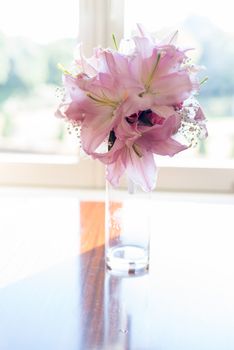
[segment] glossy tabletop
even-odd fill
[[[146,350],[234,350],[234,196],[169,194],[155,193],[152,198],[151,256],[149,273],[136,277],[120,277],[112,275],[104,268],[104,193],[87,191],[0,189],[0,350],[7,350],[119,350],[123,349]]]

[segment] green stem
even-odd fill
[[[208,77],[206,77],[200,82],[200,86],[201,85],[207,82],[208,81]]]
[[[115,35],[112,33],[112,37],[114,44],[116,50],[118,51],[118,47]]]

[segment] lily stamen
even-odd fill
[[[153,68],[153,69],[145,85],[146,91],[147,93],[148,91],[151,83],[157,68],[161,57],[161,53],[158,53],[156,62],[154,67]]]
[[[107,99],[104,98],[104,99],[97,97],[93,96],[93,94],[89,93],[87,93],[87,96],[96,102],[103,105],[108,106],[115,108],[117,107],[118,103],[114,101]]]
[[[138,145],[134,144],[133,143],[132,147],[134,151],[137,155],[137,156],[141,158],[143,155],[140,150],[140,147]]]

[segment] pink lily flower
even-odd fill
[[[187,148],[172,138],[180,125],[180,119],[176,116],[172,116],[166,119],[163,119],[152,112],[150,118],[154,118],[155,124],[152,126],[140,125],[137,129],[135,120],[131,125],[126,119],[125,121],[126,125],[124,129],[123,126],[116,128],[116,135],[119,135],[114,142],[113,146],[110,151],[103,154],[95,153],[92,155],[94,159],[98,159],[107,165],[107,179],[113,186],[117,186],[120,178],[123,174],[126,171],[130,179],[135,183],[139,185],[146,191],[150,191],[155,187],[156,177],[156,167],[153,154],[167,155],[171,156]],[[125,133],[127,129],[129,133]]]
[[[57,111],[57,115],[79,126],[81,130],[81,146],[86,153],[106,164],[107,168],[107,178],[113,186],[117,186],[122,175],[125,171],[132,181],[139,185],[146,191],[152,190],[155,185],[156,175],[155,154],[172,156],[188,147],[175,140],[174,136],[186,125],[186,131],[192,135],[188,135],[187,140],[193,140],[196,132],[199,138],[207,136],[204,114],[193,98],[194,93],[197,93],[200,87],[196,77],[196,70],[187,64],[187,57],[185,51],[177,49],[173,43],[176,35],[166,42],[155,43],[139,26],[140,35],[127,42],[122,41],[119,51],[96,49],[93,56],[89,59],[85,58],[80,47],[75,61],[76,73],[72,74],[65,71],[64,83],[66,90],[64,98]],[[108,141],[108,148],[104,153],[98,148]],[[195,102],[187,102],[191,97]]]

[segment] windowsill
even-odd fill
[[[20,153],[0,153],[0,163],[6,163],[43,164],[77,164],[84,161],[93,162],[93,160],[87,156],[66,155],[50,154]],[[175,156],[170,158],[171,157],[163,157],[157,156],[157,163],[158,167],[183,168],[200,168],[219,169],[234,169],[234,160],[230,159],[231,160],[197,158],[184,158]]]
[[[0,186],[52,187],[57,188],[90,188],[97,189],[104,188],[105,184],[104,168],[103,164],[85,157],[84,158],[70,155],[55,155],[21,154],[0,154]],[[234,193],[234,161],[217,161],[189,159],[182,159],[175,157],[173,159],[161,157],[157,159],[157,164],[159,171],[157,190],[162,191],[172,191],[222,193]]]
[[[36,164],[76,164],[79,160],[78,156],[72,155],[60,155],[52,154],[44,155],[46,154],[25,153],[0,153],[0,163],[18,163],[31,164],[29,163]]]

